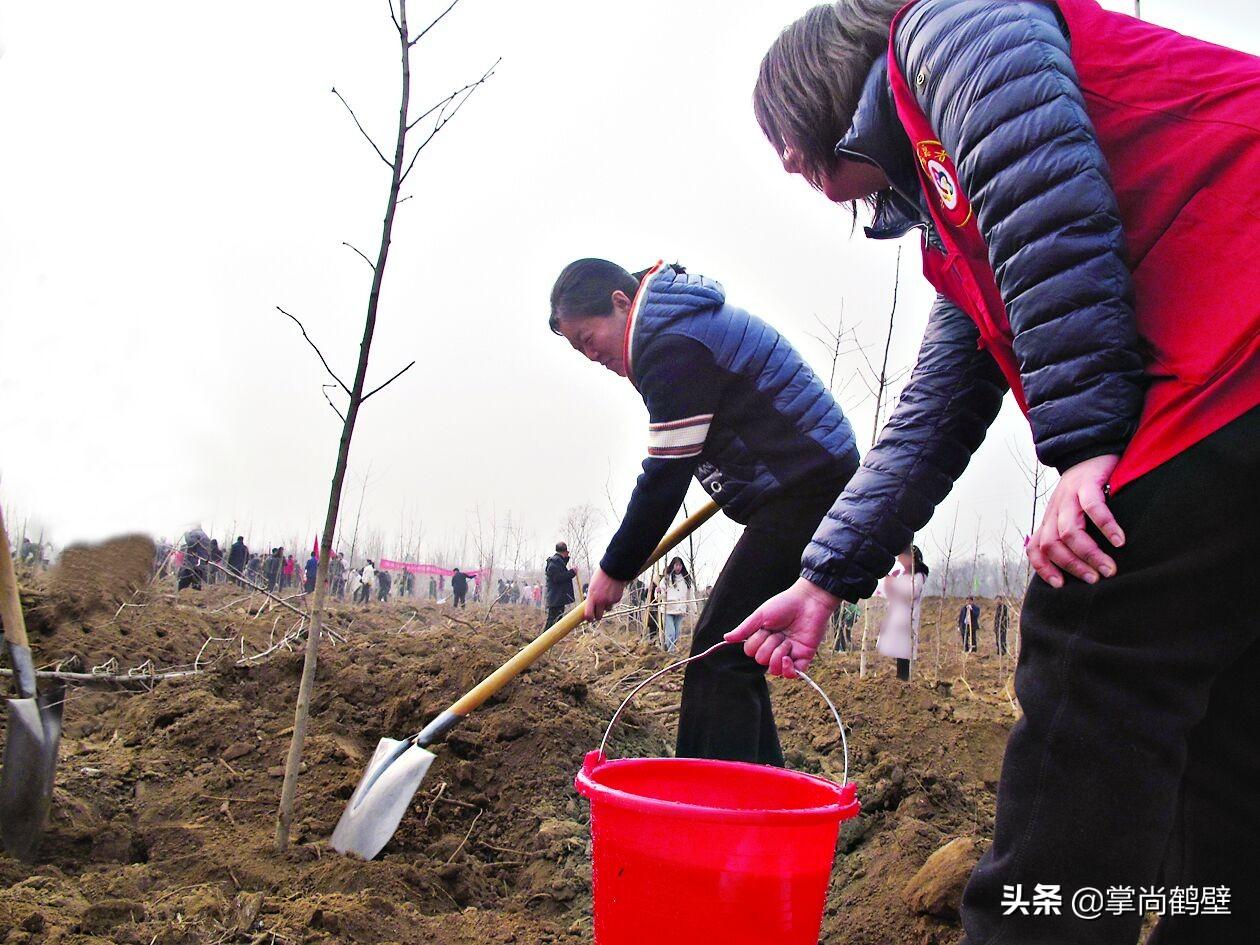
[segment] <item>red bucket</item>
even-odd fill
[[[664,758],[607,760],[602,751],[589,752],[575,780],[576,790],[591,802],[595,945],[705,945],[817,945],[841,821],[857,816],[856,786],[770,766],[708,759]]]
[[[840,786],[822,778],[768,766],[714,760],[661,758],[602,761],[598,752],[589,753],[575,783],[577,790],[591,801],[595,942],[599,945],[627,945],[718,942],[727,945],[817,945],[840,823],[859,813],[855,784]]]

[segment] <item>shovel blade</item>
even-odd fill
[[[331,846],[340,853],[356,855],[366,860],[372,860],[387,843],[396,830],[420,784],[436,756],[410,740],[401,741],[385,738],[380,740],[364,775],[347,805],[330,841]]]
[[[9,855],[28,862],[33,858],[38,842],[48,823],[57,757],[61,734],[64,690],[59,688],[34,698],[9,699],[3,766],[0,770],[0,842]]]

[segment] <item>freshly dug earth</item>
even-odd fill
[[[669,658],[627,629],[608,624],[572,636],[451,735],[398,832],[376,862],[339,857],[326,842],[379,737],[409,735],[510,655],[540,627],[539,611],[505,607],[454,612],[431,604],[335,608],[330,624],[344,641],[324,639],[290,854],[273,852],[274,814],[301,665],[300,647],[291,644],[250,660],[300,628],[301,617],[230,584],[176,594],[165,584],[134,592],[83,585],[94,598],[74,602],[62,585],[24,587],[24,601],[45,618],[32,621],[37,662],[48,666],[76,654],[89,666],[201,669],[199,673],[136,693],[72,690],[51,826],[35,865],[0,858],[0,943],[204,943],[253,942],[558,943],[591,940],[587,806],[575,795],[571,779],[627,691]],[[933,852],[956,837],[974,838],[977,852],[990,831],[1002,746],[1016,714],[1003,689],[1011,661],[959,656],[956,634],[945,631],[940,675],[901,685],[877,657],[859,681],[857,656],[829,653],[816,664],[815,679],[834,697],[850,729],[851,769],[864,809],[842,832],[822,938],[826,943],[953,943],[960,935],[956,918],[914,914],[905,888]],[[815,693],[798,683],[774,681],[772,688],[790,766],[840,779],[843,765],[838,732]],[[662,755],[671,751],[679,679],[644,693],[612,739],[616,755]],[[932,616],[929,612],[925,650],[931,652]]]
[[[56,567],[50,574],[48,601],[54,620],[66,622],[90,619],[105,611],[115,609],[130,598],[147,583],[154,560],[155,550],[153,542],[147,536],[131,535],[112,539],[97,545],[73,545],[64,550]]]

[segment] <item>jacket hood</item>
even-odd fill
[[[659,261],[643,278],[627,320],[623,357],[628,379],[636,385],[633,368],[633,360],[637,335],[641,335],[641,327],[648,323],[658,324],[686,317],[698,312],[711,310],[722,306],[726,300],[725,290],[720,283],[703,275],[680,272]]]
[[[697,311],[710,309],[724,304],[726,299],[724,288],[717,281],[699,274],[681,273],[669,266],[662,266],[655,274],[649,273],[641,290],[644,297],[643,305],[653,318],[673,318],[684,317]]]

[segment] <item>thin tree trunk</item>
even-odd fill
[[[873,447],[878,441],[884,396],[888,384],[887,367],[893,333],[896,306],[899,287],[899,274],[901,251],[899,246],[896,261],[893,297],[883,358],[877,384],[875,408],[871,442]],[[864,678],[866,671],[866,656],[869,621],[869,604],[864,610],[863,628],[860,645],[859,678]]]
[[[859,678],[864,678],[866,674],[866,651],[867,637],[869,625],[869,614],[874,598],[872,598],[863,610],[863,628],[860,641]]]
[[[389,251],[403,172],[410,89],[410,47],[406,21],[406,0],[399,0],[399,29],[402,65],[402,84],[397,135],[381,238],[371,284],[358,362],[343,426],[320,546],[320,555],[303,668],[275,831],[276,850],[282,853],[288,849],[296,790],[317,666],[317,657],[327,590],[328,571],[352,436],[361,404],[383,279]]]
[[[936,620],[935,659],[935,674],[939,680],[941,672],[941,659],[940,640],[944,603],[948,599],[950,586],[950,569],[956,532],[958,512],[956,507],[955,514],[946,550],[942,579],[941,595],[938,599],[938,604]]]
[[[899,274],[901,251],[899,246],[896,261],[893,296],[885,348],[879,376],[877,380],[877,391],[875,407],[875,417],[871,442],[873,446],[878,440],[884,395],[888,385],[887,368],[893,331],[899,284]]]

